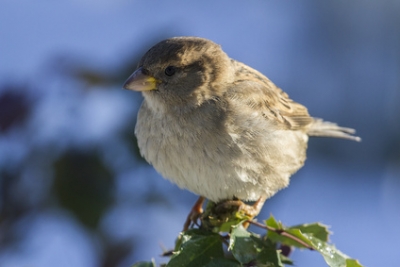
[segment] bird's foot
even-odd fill
[[[222,225],[229,225],[229,223],[243,221],[244,218],[250,220],[258,215],[266,199],[265,197],[261,197],[252,205],[248,205],[238,199],[234,200],[228,200],[221,202],[217,204],[213,202],[209,202],[206,209],[205,213],[203,213],[203,204],[206,198],[202,197],[199,197],[187,217],[183,227],[183,231],[187,231],[191,226],[196,225],[200,228],[205,229],[219,229],[225,227]],[[247,228],[249,223],[244,223],[243,226]],[[201,226],[198,222],[200,218],[201,222]]]
[[[251,219],[258,215],[262,208],[266,200],[266,198],[265,197],[261,197],[252,205],[248,205],[243,202],[240,200],[228,200],[217,204],[216,211],[219,212],[229,210],[236,210],[242,213],[247,216]]]
[[[199,197],[197,201],[196,201],[187,217],[185,222],[184,224],[183,231],[187,231],[191,225],[198,225],[197,221],[201,216],[203,213],[203,208],[202,208],[205,198],[203,197]]]

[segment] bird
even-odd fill
[[[353,128],[342,127],[334,123],[310,116],[306,107],[290,99],[288,95],[260,72],[240,62],[230,58],[219,45],[205,38],[184,36],[166,39],[154,45],[142,56],[137,68],[122,86],[126,89],[141,92],[144,98],[138,113],[135,132],[141,154],[162,176],[179,186],[200,196],[184,224],[184,230],[188,229],[192,219],[202,213],[202,206],[205,199],[217,203],[225,203],[237,205],[252,217],[257,216],[266,200],[282,189],[289,185],[290,177],[304,165],[309,137],[315,136],[341,138],[360,142]],[[252,205],[248,205],[244,202],[256,202]]]

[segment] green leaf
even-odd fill
[[[301,248],[307,248],[307,246],[305,245],[312,246],[312,244],[303,234],[303,232],[318,236],[322,238],[322,240],[327,240],[329,232],[326,226],[318,223],[301,225],[288,228],[284,226],[281,222],[276,221],[274,217],[271,214],[270,218],[265,221],[265,224],[269,227],[274,229],[275,231],[269,230],[266,237],[275,242],[279,242],[286,245]]]
[[[323,241],[327,242],[330,233],[328,229],[328,226],[325,225],[320,223],[314,223],[310,224],[306,224],[293,226],[288,229],[298,229],[303,233],[311,234],[315,237]]]
[[[346,267],[363,267],[357,260],[353,259],[346,259]]]
[[[283,267],[283,263],[282,259],[286,258],[281,254],[279,250],[277,250],[277,244],[268,239],[260,238],[257,236],[252,235],[252,238],[257,245],[260,249],[260,253],[257,256],[256,263],[257,261],[257,266]],[[286,263],[291,264],[292,263],[289,259]]]
[[[276,221],[276,220],[271,214],[270,216],[265,222],[266,225],[273,228],[281,230],[283,229],[283,225],[280,222]]]
[[[268,231],[267,235],[267,239],[268,238],[274,242],[279,242],[286,245],[301,248],[307,248],[303,243],[307,245],[312,247],[313,246],[311,242],[305,237],[299,229],[282,229],[282,233],[280,234],[273,231]]]
[[[237,261],[220,258],[217,258],[210,261],[210,262],[203,266],[206,267],[241,267],[242,265],[238,262]]]
[[[257,245],[251,237],[251,234],[241,225],[233,227],[231,232],[230,239],[229,250],[231,250],[233,255],[240,263],[244,264],[248,263],[256,258],[260,250]]]
[[[209,231],[207,231],[199,229],[190,229],[188,230],[180,233],[176,241],[175,247],[174,251],[177,252],[181,250],[182,248],[182,244],[186,242],[192,238],[193,237],[202,236],[215,235],[215,234]]]
[[[188,267],[205,266],[217,258],[223,258],[224,256],[221,238],[218,234],[214,234],[209,232],[205,232],[197,229],[193,229],[188,231],[181,234],[180,239],[180,244],[169,262],[166,266],[173,267],[186,266]]]
[[[247,265],[263,267],[283,267],[283,264],[292,264],[291,260],[281,254],[279,249],[277,249],[277,243],[290,246],[295,246],[301,248],[310,248],[319,252],[324,258],[329,267],[363,267],[358,261],[351,259],[346,255],[335,248],[335,246],[327,243],[329,232],[327,226],[317,223],[294,226],[288,228],[272,216],[265,221],[268,230],[266,238],[261,238],[257,235],[246,230],[242,225],[236,225],[228,220],[231,230],[229,247],[235,260],[224,258],[224,255],[221,236],[208,230],[192,229],[181,234],[176,244],[175,252],[167,266],[174,267],[188,266],[193,267],[198,266],[215,267],[219,266],[224,267],[232,266],[239,267],[243,265]],[[134,267],[143,267],[140,265]]]
[[[290,265],[294,265],[293,261],[289,258],[285,256],[280,253],[279,256],[280,254],[280,261],[284,264]]]
[[[284,265],[282,264],[280,252],[274,248],[270,247],[264,247],[257,257],[257,266],[279,267],[284,267]]]
[[[340,251],[333,245],[327,243],[329,232],[326,226],[318,223],[301,225],[288,228],[284,226],[274,218],[271,216],[265,223],[270,229],[267,234],[267,238],[273,242],[280,242],[284,244],[298,247],[303,249],[306,245],[320,252],[327,264],[331,267],[362,267],[362,265],[355,260],[351,259],[346,255]]]
[[[231,250],[234,257],[238,261],[243,264],[249,264],[247,263],[257,264],[253,266],[283,267],[281,260],[282,255],[281,255],[279,250],[276,249],[276,244],[271,242],[268,240],[262,240],[259,236],[249,232],[241,225],[240,225],[233,228],[231,232],[229,249]]]
[[[241,215],[238,213],[236,213],[235,216],[230,217],[229,220],[223,223],[218,227],[216,227],[215,231],[218,232],[225,232],[229,233],[232,229],[234,227],[243,224],[244,221],[248,220],[248,218],[243,219],[243,216],[239,216]],[[238,214],[240,215],[237,215]]]
[[[333,245],[327,243],[314,237],[313,235],[309,234],[304,234],[305,237],[309,239],[312,243],[314,248],[319,251],[324,258],[327,264],[331,267],[363,267],[356,261],[351,259],[346,255],[340,251]]]

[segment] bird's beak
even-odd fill
[[[160,82],[160,81],[153,77],[147,74],[144,74],[147,72],[141,67],[140,67],[129,77],[123,86],[126,90],[127,89],[135,91],[146,91],[155,90]]]

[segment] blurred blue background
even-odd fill
[[[328,139],[312,139],[309,146],[308,159],[304,168],[294,175],[290,186],[266,202],[259,219],[267,218],[270,213],[287,225],[318,221],[330,225],[333,231],[332,241],[339,249],[367,266],[397,266],[400,232],[400,1],[321,1],[317,0],[295,1],[163,1],[33,1],[15,0],[1,2],[0,16],[0,266],[59,266],[90,267],[129,266],[137,261],[155,259],[159,264],[167,260],[158,256],[163,248],[171,249],[189,210],[197,197],[165,180],[140,158],[132,131],[142,96],[121,88],[124,81],[134,69],[141,55],[156,42],[168,37],[186,35],[205,37],[219,43],[230,56],[261,71],[295,100],[307,106],[312,115],[357,129],[357,134],[364,139],[361,143]],[[297,266],[325,266],[322,257],[315,252],[297,250],[291,255]]]

